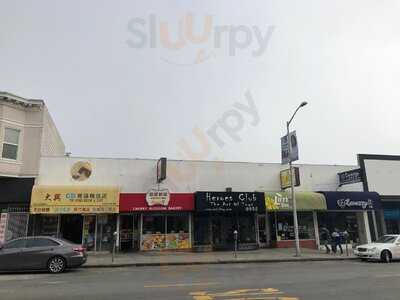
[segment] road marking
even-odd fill
[[[65,281],[46,281],[42,283],[47,284],[56,285],[59,284],[64,284],[68,282]]]
[[[211,293],[205,291],[191,292],[189,295],[193,297],[194,300],[212,300],[216,299],[233,300],[300,300],[296,297],[284,296],[285,293],[277,289],[273,288],[265,288],[263,289],[240,289],[223,292]]]
[[[184,284],[186,283],[170,284],[150,285],[143,286],[146,288],[161,288],[178,287],[182,287],[199,286],[203,286],[216,285],[219,283],[211,282],[205,282],[203,283],[192,283]]]
[[[400,274],[383,274],[379,275],[376,275],[373,277],[378,278],[385,278],[396,277],[400,277]]]

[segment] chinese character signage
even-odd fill
[[[119,213],[119,188],[115,187],[91,186],[33,186],[30,212],[33,214],[102,214]]]
[[[244,212],[255,213],[265,211],[265,207],[263,203],[264,194],[256,192],[196,192],[195,201],[196,211],[223,212]]]
[[[352,170],[344,172],[338,173],[339,179],[339,184],[340,186],[348,184],[359,183],[357,182],[362,182],[362,173],[361,169],[354,169],[356,170]]]
[[[290,162],[296,161],[299,159],[298,146],[296,131],[294,131],[289,134],[289,139],[287,135],[281,138],[281,152],[282,164],[287,164]],[[289,145],[291,150],[290,153],[290,158],[289,155]],[[289,140],[290,138],[290,146],[289,144]]]
[[[163,189],[159,190],[153,189],[146,194],[146,201],[149,207],[150,206],[158,206],[156,205],[163,206],[168,206],[170,199],[170,194],[168,189]]]

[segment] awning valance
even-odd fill
[[[328,210],[375,210],[381,208],[381,203],[379,194],[375,192],[320,192],[325,196],[327,203]]]
[[[33,187],[32,194],[30,212],[33,214],[102,214],[119,213],[119,188],[114,186],[46,186],[38,185]]]
[[[312,192],[295,192],[296,202],[297,206],[297,210],[302,211],[327,210],[326,200],[323,194]],[[264,192],[265,200],[266,211],[289,211],[293,210],[293,204],[290,192]]]

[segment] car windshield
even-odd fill
[[[376,241],[376,243],[394,243],[396,241],[397,237],[395,236],[391,236],[385,235],[387,236],[383,236]]]

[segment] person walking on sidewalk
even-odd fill
[[[343,249],[341,243],[341,237],[338,229],[336,227],[332,233],[333,247],[333,249],[332,249],[335,254],[337,253],[337,249],[339,248],[342,255],[343,255]]]
[[[328,254],[332,251],[331,250],[328,245],[330,244],[330,239],[331,241],[330,234],[329,230],[325,227],[321,227],[320,232],[320,239],[323,244],[324,245],[326,250],[326,254]]]

